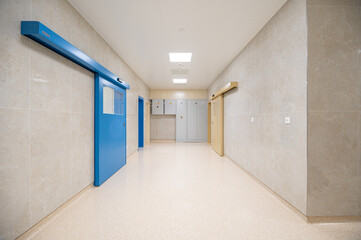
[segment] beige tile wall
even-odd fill
[[[307,98],[306,89],[307,69],[307,34],[306,11],[306,0],[289,0],[270,21],[241,52],[208,89],[208,97],[229,81],[239,81],[239,88],[225,94],[224,105],[224,148],[225,154],[239,164],[303,213],[306,214],[307,183],[307,156],[306,152],[307,126],[307,112],[306,108]],[[291,124],[286,126],[284,122],[286,116],[291,118]],[[255,122],[250,124],[250,117],[255,117]]]
[[[308,38],[309,42],[308,51],[308,151],[308,194],[307,215],[316,216],[360,215],[361,200],[360,195],[360,138],[360,71],[360,37],[361,21],[360,0],[331,1],[313,0],[308,0]]]
[[[150,98],[153,99],[205,99],[207,95],[207,90],[205,89],[151,89],[150,92]]]
[[[94,146],[94,79],[93,74],[34,42],[20,35],[20,20],[38,20],[72,43],[111,71],[130,84],[131,89],[127,93],[127,151],[128,155],[137,150],[137,95],[149,100],[149,89],[143,82],[76,11],[66,0],[1,0],[0,5],[0,183],[0,239],[14,239],[84,188],[93,182],[94,160],[93,156]]]
[[[359,122],[359,147],[358,145],[359,151],[359,209],[361,212],[361,140],[360,142],[361,138],[361,92],[360,93],[359,91],[360,96],[359,105],[359,114],[358,118]],[[359,40],[358,47],[359,45],[358,64],[358,74],[360,91],[361,91],[361,52],[360,53],[361,47],[361,4],[360,2],[359,7]]]
[[[151,115],[150,120],[150,139],[153,140],[175,140],[176,138],[176,116],[174,115]]]

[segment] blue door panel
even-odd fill
[[[95,76],[95,94],[96,98],[95,107],[95,178],[94,185],[99,186],[126,164],[126,90],[117,86],[98,75]],[[104,113],[103,105],[104,101],[104,93],[103,88],[105,87],[111,88],[114,92],[113,99],[114,99],[113,106],[114,114]]]
[[[140,148],[144,147],[144,98],[143,98],[139,96],[138,99],[138,148]]]

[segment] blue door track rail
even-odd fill
[[[120,79],[114,74],[105,68],[97,62],[51,30],[41,23],[37,21],[21,21],[21,34],[39,43],[81,66],[94,73],[97,73],[109,81],[125,89],[129,89],[129,84],[128,84]]]

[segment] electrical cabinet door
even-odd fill
[[[166,99],[164,103],[165,113],[167,115],[175,115],[176,113],[176,100],[170,99]]]
[[[190,141],[194,141],[199,142],[208,140],[207,139],[207,104],[205,100],[188,100],[188,130],[187,128],[188,134],[188,140]]]
[[[197,100],[195,100],[191,99],[193,100],[188,100],[188,127],[187,125],[188,139],[190,141],[196,141],[197,139],[197,104],[198,104]]]
[[[163,115],[163,99],[159,100],[157,99],[153,99],[152,102],[152,114],[155,115]]]
[[[196,117],[197,115],[196,122],[196,140],[201,141],[207,141],[207,104],[206,100],[197,100],[196,103]]]
[[[176,140],[179,141],[187,141],[187,100],[177,100],[177,104],[176,125]]]

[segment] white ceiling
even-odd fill
[[[68,0],[80,13],[145,82],[152,89],[169,89],[173,88],[200,89],[206,89],[280,8],[287,0],[161,0]],[[168,52],[193,52],[192,63],[184,63],[183,69],[187,69],[188,85],[173,85],[172,80],[172,69],[178,69],[178,63],[170,63]],[[181,27],[185,31],[178,31]]]

